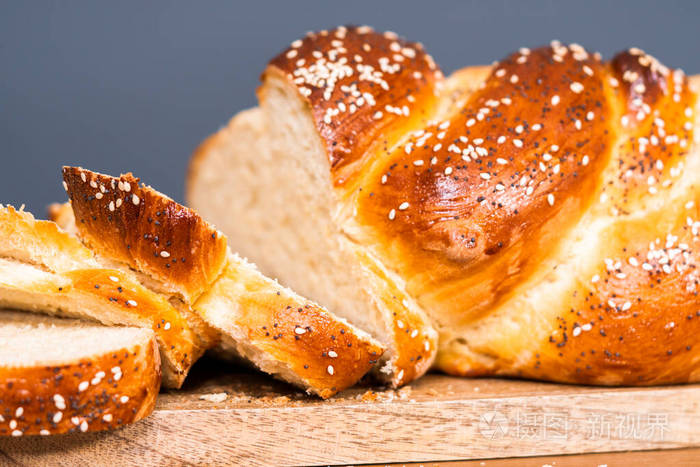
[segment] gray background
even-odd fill
[[[189,156],[198,143],[239,110],[255,105],[254,91],[267,60],[308,30],[327,28],[342,24],[367,24],[423,42],[446,73],[465,65],[490,63],[521,46],[537,46],[555,39],[577,42],[606,56],[633,45],[643,48],[671,67],[680,67],[689,73],[700,73],[700,1],[591,1],[559,2],[554,0],[436,1],[400,1],[374,0],[246,2],[218,1],[145,2],[141,1],[61,2],[0,0],[0,203],[25,204],[43,218],[47,203],[65,199],[58,168],[68,163],[114,174],[131,170],[149,184],[181,201],[184,175]]]

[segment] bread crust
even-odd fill
[[[9,367],[0,365],[0,436],[20,436],[57,434],[115,429],[146,417],[153,411],[161,380],[160,359],[154,335],[149,333],[146,338],[130,347],[119,349],[104,354],[94,355],[60,365],[24,367]]]
[[[209,287],[222,271],[225,263],[227,247],[225,237],[213,227],[204,221],[194,212],[149,187],[138,184],[140,180],[129,174],[113,177],[74,167],[63,167],[63,176],[68,195],[75,215],[77,229],[84,242],[102,255],[124,263],[153,277],[169,292],[180,294],[190,304]]]

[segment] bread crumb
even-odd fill
[[[397,391],[400,400],[407,400],[412,392],[412,388],[409,386],[405,386],[403,387]]]
[[[360,399],[364,402],[372,402],[376,401],[378,395],[375,391],[369,390],[368,389],[365,393],[360,396]]]
[[[215,403],[220,403],[225,401],[228,397],[229,396],[225,393],[215,393],[211,394],[207,394],[201,395],[200,394],[199,399],[204,400]]]

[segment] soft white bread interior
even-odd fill
[[[258,92],[260,107],[242,112],[199,146],[191,162],[186,191],[187,201],[228,234],[232,246],[261,265],[262,270],[375,334],[388,347],[384,368],[395,385],[419,375],[428,367],[408,367],[433,361],[432,326],[440,335],[435,367],[455,375],[505,375],[576,383],[647,385],[700,380],[698,273],[700,242],[700,129],[697,78],[669,68],[635,47],[606,60],[576,44],[521,49],[490,67],[463,68],[446,79],[420,45],[365,27],[342,27],[308,34],[270,61]],[[416,342],[427,345],[425,354],[415,354]]]
[[[64,214],[60,221],[76,227],[79,237],[105,258],[123,270],[136,269],[152,288],[183,303],[222,335],[226,352],[246,359],[262,370],[325,398],[355,383],[376,364],[382,353],[382,346],[365,333],[321,307],[262,275],[256,268],[228,250],[226,237],[205,221],[194,211],[178,204],[150,187],[143,186],[130,174],[116,178],[78,168],[65,167],[63,176],[76,220]]]
[[[94,323],[5,310],[0,311],[0,436],[43,435],[113,429],[144,418],[153,410],[161,379],[160,359],[154,333],[147,329],[132,327],[107,327]]]
[[[350,322],[374,335],[387,349],[374,374],[382,380],[397,386],[420,376],[430,367],[437,347],[436,333],[416,304],[405,292],[402,280],[384,268],[376,258],[338,225],[338,218],[348,215],[333,190],[327,158],[313,126],[309,124],[308,109],[292,89],[277,81],[268,82],[262,107],[243,111],[199,147],[192,161],[187,182],[187,201],[206,218],[213,219],[229,238],[229,243],[244,256],[252,258],[265,274],[278,278],[286,285],[330,308]]]

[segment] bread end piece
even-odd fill
[[[130,173],[115,177],[96,173],[77,167],[63,167],[63,176],[66,188],[74,212],[77,231],[84,242],[104,256],[127,264],[161,282],[166,291],[180,295],[191,303],[204,292],[219,275],[225,266],[227,246],[225,237],[212,226],[202,220],[198,214],[151,188],[139,184],[139,180]]]

